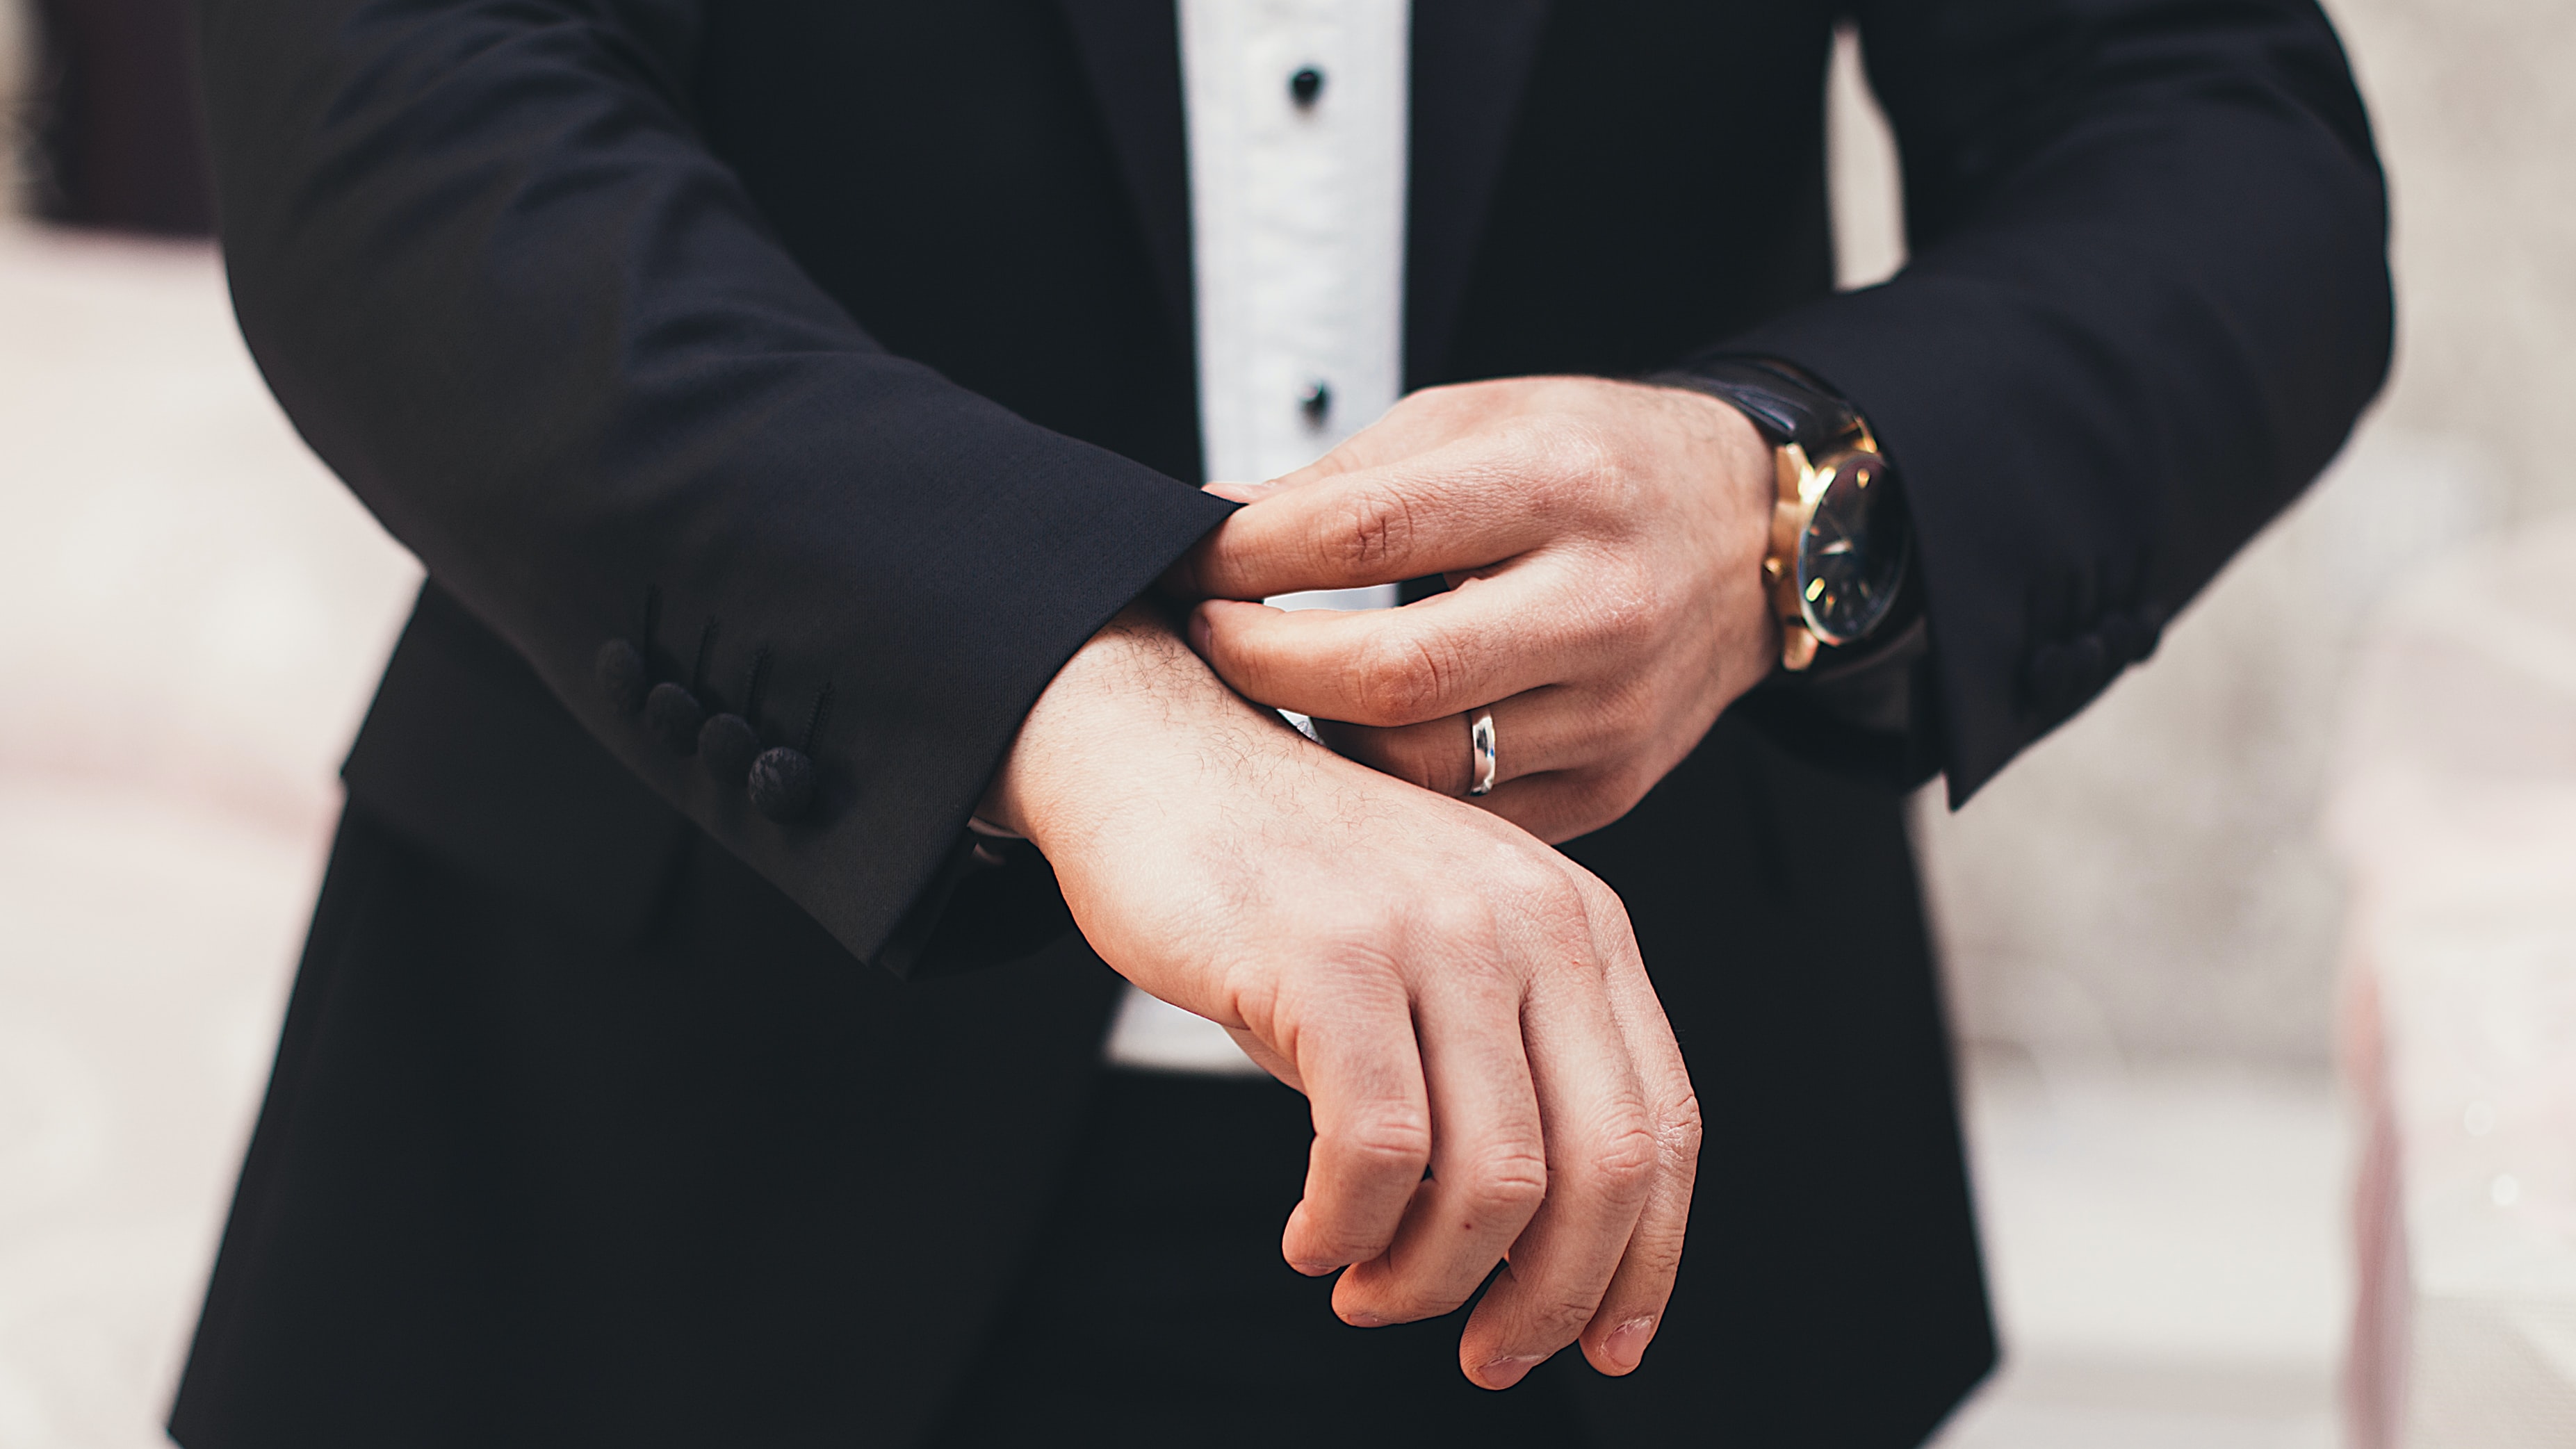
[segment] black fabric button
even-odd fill
[[[594,674],[605,696],[619,714],[633,715],[644,705],[647,691],[647,665],[641,653],[631,642],[613,638],[602,645],[594,661]]]
[[[674,753],[685,755],[695,751],[705,712],[696,697],[685,687],[675,682],[666,681],[653,686],[646,698],[644,712],[646,723]]]
[[[732,788],[742,788],[761,749],[758,733],[742,716],[730,713],[719,713],[708,718],[697,735],[697,752],[709,775],[718,782]]]
[[[801,816],[811,804],[816,784],[816,769],[809,757],[797,750],[781,746],[762,751],[754,760],[748,774],[748,793],[756,809],[772,820],[786,822]]]
[[[1319,95],[1325,79],[1317,68],[1309,66],[1297,70],[1290,78],[1289,87],[1292,98],[1300,108],[1311,107]]]
[[[1310,383],[1300,397],[1299,407],[1310,423],[1321,424],[1330,412],[1332,395],[1329,385],[1320,379]]]

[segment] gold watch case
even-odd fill
[[[1777,486],[1769,552],[1762,565],[1766,585],[1782,627],[1782,665],[1799,672],[1813,664],[1820,646],[1841,646],[1867,636],[1889,612],[1902,585],[1907,553],[1904,538],[1879,536],[1902,530],[1903,510],[1881,506],[1892,491],[1891,471],[1865,424],[1858,424],[1823,457],[1812,461],[1802,445],[1792,442],[1774,448]]]

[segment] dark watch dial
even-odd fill
[[[1909,554],[1907,513],[1896,501],[1888,464],[1876,453],[1854,450],[1827,460],[1820,469],[1827,480],[1797,552],[1797,583],[1804,619],[1820,642],[1834,646],[1866,638],[1886,616],[1898,596]]]

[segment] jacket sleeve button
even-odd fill
[[[623,639],[611,639],[602,645],[594,659],[594,675],[609,703],[619,714],[632,715],[644,705],[647,691],[647,673],[645,659],[634,645]]]
[[[646,723],[674,753],[684,755],[694,753],[704,716],[703,708],[691,692],[676,682],[666,681],[652,687],[645,701],[644,712]]]
[[[746,719],[733,713],[719,713],[708,718],[697,736],[697,752],[709,775],[719,783],[734,788],[745,788],[756,757],[762,752],[758,735]]]
[[[811,803],[816,784],[816,770],[810,758],[798,750],[781,746],[762,751],[751,764],[747,783],[750,800],[763,815],[774,821],[786,822],[801,816]]]

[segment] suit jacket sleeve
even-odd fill
[[[2384,190],[2362,105],[2331,27],[2309,0],[1867,0],[1858,8],[1870,76],[1898,135],[1913,261],[1892,282],[1797,309],[1721,346],[1798,362],[1856,402],[1897,467],[1913,511],[1933,652],[1914,712],[1915,750],[1945,770],[1954,806],[2153,648],[2163,623],[2327,463],[2386,374],[2392,327]]]
[[[880,348],[787,258],[733,177],[695,134],[687,94],[697,10],[676,0],[210,0],[202,12],[205,80],[225,252],[241,325],[257,362],[303,436],[456,600],[521,653],[584,727],[668,802],[763,873],[859,956],[908,970],[920,920],[969,858],[964,823],[1025,713],[1065,658],[1221,516],[1226,506],[1145,467],[1038,427]],[[741,710],[755,654],[768,660],[757,723],[767,743],[800,743],[811,721],[822,792],[808,817],[782,826],[612,704],[593,674],[604,641],[645,642],[654,673]],[[658,627],[644,639],[647,589],[660,600]]]

